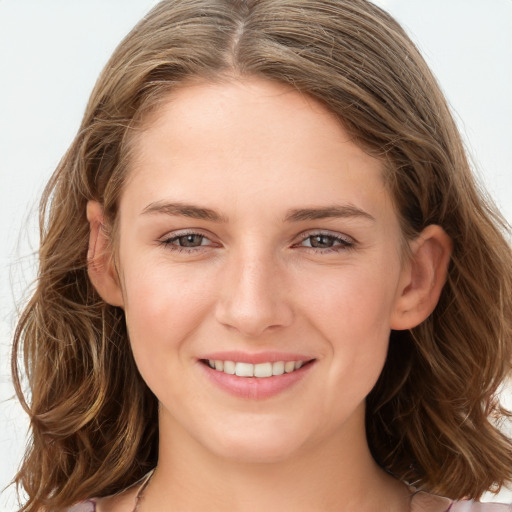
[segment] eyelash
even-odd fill
[[[338,252],[354,249],[355,247],[355,241],[348,237],[344,237],[326,232],[310,232],[305,234],[299,243],[302,243],[311,238],[320,237],[324,237],[330,239],[334,243],[338,243],[339,245],[332,247],[322,248],[308,247],[304,248],[317,252],[325,253]]]
[[[172,251],[180,253],[192,253],[197,252],[200,247],[205,247],[201,245],[197,247],[183,247],[178,245],[174,245],[173,242],[185,237],[190,236],[197,236],[202,237],[202,239],[208,238],[200,233],[191,231],[189,232],[184,232],[174,236],[163,239],[159,243],[166,248]]]
[[[330,239],[334,243],[338,243],[339,245],[333,247],[321,248],[302,246],[302,247],[315,252],[326,253],[339,252],[354,249],[356,244],[354,240],[347,237],[347,238],[324,232],[310,232],[305,234],[298,244],[300,244],[311,238],[318,237],[324,237]],[[185,247],[173,244],[181,238],[189,236],[197,236],[202,237],[202,240],[207,239],[207,237],[201,233],[191,231],[189,232],[184,232],[177,235],[160,240],[159,244],[172,251],[179,253],[196,253],[204,246],[200,245],[195,247]]]

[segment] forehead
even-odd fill
[[[160,199],[167,193],[174,199],[212,201],[216,198],[226,206],[239,203],[243,198],[254,201],[258,195],[259,202],[294,207],[293,201],[332,204],[340,201],[371,209],[379,202],[388,200],[384,184],[381,162],[367,154],[353,142],[337,118],[319,102],[283,84],[253,78],[222,83],[201,83],[182,86],[170,93],[157,109],[148,116],[132,142],[130,173],[126,189],[132,188],[131,199]]]
[[[285,84],[256,77],[245,78],[221,79],[215,82],[195,81],[185,82],[164,97],[148,115],[144,116],[141,125],[134,138],[135,142],[165,132],[169,140],[173,138],[177,146],[181,141],[186,146],[192,141],[197,148],[198,144],[217,146],[216,136],[222,126],[224,136],[227,130],[231,129],[232,149],[245,148],[256,138],[267,138],[266,142],[283,143],[278,136],[283,130],[291,137],[309,136],[309,132],[317,127],[328,125],[336,125],[337,131],[345,140],[349,136],[342,130],[341,123],[328,109],[313,98]],[[197,135],[202,135],[201,140],[197,139]],[[193,140],[187,139],[188,134]]]

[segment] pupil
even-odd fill
[[[190,247],[194,247],[201,244],[202,239],[202,235],[189,234],[191,235],[187,235],[180,237],[180,244],[181,246]]]
[[[322,235],[317,235],[312,238],[312,246],[321,248],[330,247],[332,246],[332,242],[331,237],[326,236]]]

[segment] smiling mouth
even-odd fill
[[[265,378],[292,373],[313,362],[315,360],[303,361],[288,361],[266,362],[255,364],[243,362],[203,359],[202,363],[217,371],[230,375],[235,375],[241,377]]]

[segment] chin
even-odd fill
[[[303,449],[305,438],[299,432],[295,432],[281,423],[280,428],[264,428],[260,425],[255,427],[242,429],[234,431],[225,430],[217,435],[209,436],[206,447],[217,456],[230,461],[241,463],[267,464],[278,463],[291,459]]]
[[[269,442],[263,442],[251,444],[247,443],[238,443],[232,444],[230,449],[219,451],[217,455],[227,460],[243,464],[277,464],[292,459],[294,455],[300,451],[298,446],[294,446],[289,444],[285,446],[281,443]]]

